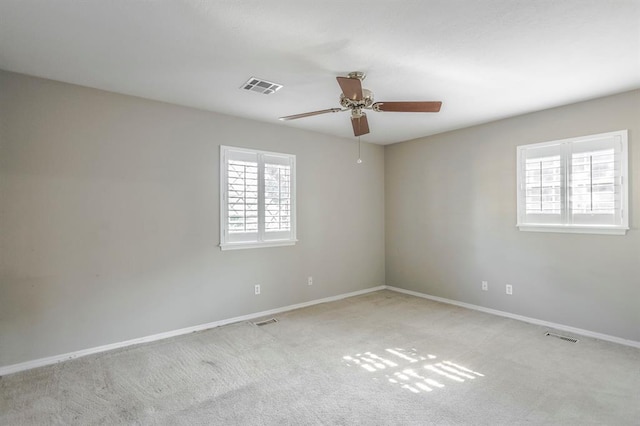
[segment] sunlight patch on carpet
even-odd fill
[[[436,362],[437,356],[432,354],[420,355],[415,349],[407,350],[400,348],[387,348],[382,356],[372,352],[367,352],[344,356],[343,361],[348,366],[358,366],[370,373],[375,373],[374,380],[383,379],[392,384],[396,385],[413,393],[427,393],[446,386],[445,384],[462,383],[484,377],[484,375],[458,363],[447,360]]]

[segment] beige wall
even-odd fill
[[[102,345],[363,289],[384,284],[384,148],[373,145],[363,145],[363,164],[356,165],[357,148],[355,142],[267,124],[0,71],[0,366]],[[291,247],[227,251],[219,250],[219,148],[221,144],[297,154],[298,245]],[[254,284],[262,284],[262,295],[253,295]],[[315,277],[313,286],[307,286],[307,275]]]
[[[355,165],[357,149],[353,141],[0,71],[0,366],[55,355],[363,289],[386,284],[624,338],[640,341],[640,218],[640,90],[523,116],[386,147],[363,145],[363,165]],[[515,149],[517,145],[621,129],[630,130],[631,230],[626,236],[527,233],[516,230]],[[297,154],[298,244],[294,247],[219,251],[218,155],[221,143]],[[489,280],[490,292],[480,291],[480,280]],[[514,296],[503,294],[506,282],[514,286]],[[262,296],[253,296],[253,284],[262,284]],[[314,286],[307,286],[306,276],[314,275]]]
[[[632,340],[640,342],[640,160],[640,90],[530,114],[385,147],[386,255],[386,284],[433,295]],[[516,146],[629,128],[630,188],[630,222],[632,229],[626,236],[619,236],[521,232],[516,229]],[[513,296],[504,295],[506,283],[513,285]],[[489,281],[489,292],[481,291],[481,280]]]

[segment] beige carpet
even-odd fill
[[[640,350],[578,336],[578,344],[545,336],[545,328],[388,291],[379,292],[280,314],[276,323],[259,327],[249,323],[240,323],[194,334],[87,357],[0,378],[0,425],[60,424],[205,425],[408,425],[447,424],[499,425],[540,424],[582,425],[587,424],[640,425]]]

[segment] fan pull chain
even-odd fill
[[[361,164],[362,163],[361,156],[361,143],[360,136],[358,136],[358,155],[357,164]]]

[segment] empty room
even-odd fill
[[[0,425],[640,425],[640,0],[277,1],[217,0],[0,0]]]

